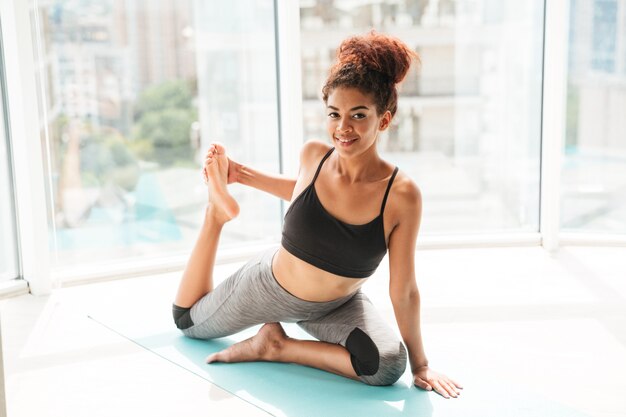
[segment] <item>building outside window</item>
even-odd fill
[[[326,116],[320,99],[322,86],[340,40],[355,34],[364,34],[372,28],[398,37],[420,53],[422,64],[411,71],[401,87],[398,110],[391,127],[381,138],[379,149],[384,156],[413,178],[423,192],[424,204],[421,234],[433,235],[534,232],[539,231],[542,60],[543,48],[543,2],[420,0],[401,0],[392,2],[336,0],[301,0],[302,56],[305,139],[316,138],[326,140],[324,125]]]
[[[160,0],[117,0],[69,2],[59,0],[33,1],[33,37],[37,45],[36,74],[40,96],[41,136],[51,165],[47,168],[51,188],[50,227],[55,266],[62,267],[93,262],[106,262],[141,256],[168,256],[187,252],[197,237],[208,196],[200,169],[210,142],[221,141],[226,145],[232,158],[266,170],[279,171],[278,130],[273,2],[268,0],[219,2]],[[233,193],[242,207],[242,214],[222,235],[224,247],[274,240],[280,231],[280,202],[234,185]]]
[[[115,0],[70,2],[58,0],[31,0],[31,11],[41,136],[49,188],[50,248],[55,267],[188,253],[198,233],[208,196],[199,168],[210,141],[223,141],[233,159],[270,172],[280,172],[280,140],[302,142],[311,139],[327,140],[321,88],[340,40],[373,29],[399,37],[421,55],[421,66],[413,68],[400,88],[399,109],[392,125],[379,140],[381,154],[413,178],[425,197],[421,236],[499,234],[506,236],[539,231],[540,205],[542,92],[544,25],[544,1],[432,0],[399,0],[391,2],[340,0],[299,0],[304,134],[300,137],[279,138],[276,13],[281,3],[268,0],[238,0],[229,2],[157,0]],[[626,102],[626,0],[571,0],[565,154],[560,193],[562,231],[619,234],[626,232],[626,144],[624,139]],[[277,198],[234,184],[230,189],[242,208],[240,217],[223,231],[222,247],[240,248],[248,244],[275,243],[280,239],[281,205]],[[13,210],[4,206],[4,217]]]

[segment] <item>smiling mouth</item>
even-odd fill
[[[347,139],[342,139],[335,137],[336,140],[342,143],[349,143],[357,140],[359,138]]]

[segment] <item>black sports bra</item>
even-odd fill
[[[321,161],[311,183],[292,203],[285,215],[282,237],[282,245],[288,252],[310,264],[333,274],[353,278],[366,278],[374,273],[387,251],[383,220],[383,214],[389,191],[399,168],[395,168],[388,184],[382,203],[380,213],[376,218],[366,224],[356,225],[345,223],[332,216],[322,205],[317,195],[314,185],[324,162],[335,149],[331,148]]]

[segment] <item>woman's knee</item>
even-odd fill
[[[178,329],[183,330],[187,329],[193,326],[194,324],[191,318],[191,313],[190,315],[191,308],[180,307],[174,304],[173,303],[172,310],[174,321]]]
[[[397,349],[389,350],[381,353],[380,358],[380,364],[377,372],[371,375],[362,375],[360,380],[369,385],[375,385],[380,386],[391,385],[398,381],[405,372],[407,363],[407,354],[403,344],[398,341]]]
[[[364,332],[360,328],[355,328],[349,336],[346,343],[346,347],[351,355],[351,362],[356,373],[365,384],[372,385],[390,385],[394,383],[402,376],[406,369],[407,359],[407,355],[406,350],[402,342],[398,341],[392,344],[385,343],[385,347],[381,348]]]

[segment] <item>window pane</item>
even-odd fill
[[[561,228],[565,231],[626,234],[626,23],[626,0],[597,0],[593,1],[571,1],[570,6],[569,71],[568,80],[566,142],[561,189]]]
[[[8,144],[9,144],[5,103],[5,85],[3,55],[3,50],[0,38],[0,281],[18,278],[19,274],[17,255],[14,202],[14,197],[11,173],[11,161]]]
[[[422,69],[411,71],[400,89],[399,107],[392,126],[382,138],[378,148],[382,156],[397,165],[414,179],[422,191],[424,202],[422,232],[434,234],[527,231],[537,231],[539,219],[540,132],[543,29],[543,1],[453,1],[401,0],[393,2],[336,0],[300,0],[301,12],[304,119],[306,139],[325,139],[325,113],[320,99],[322,86],[340,41],[350,35],[366,33],[370,28],[399,37],[421,55]]]
[[[207,200],[207,191],[200,170],[209,143],[216,140],[223,142],[232,158],[267,170],[278,171],[278,142],[273,7],[273,1],[112,0],[54,1],[33,1],[33,28],[38,47],[37,74],[41,92],[40,110],[46,124],[41,134],[48,144],[53,201],[53,216],[57,266],[146,255],[170,255],[188,251],[197,238]],[[223,230],[222,246],[275,239],[280,231],[280,206],[278,201],[241,187],[233,186],[231,191],[241,206],[241,216]]]

